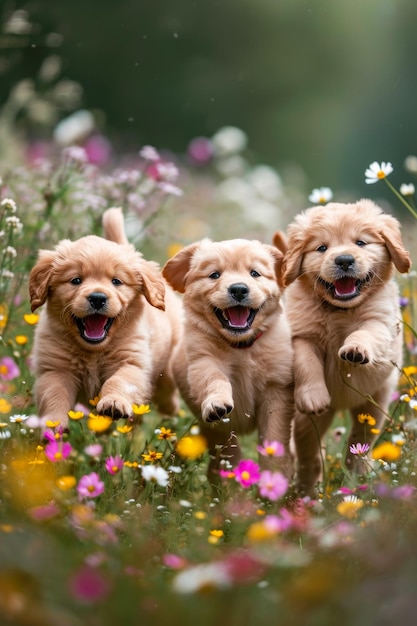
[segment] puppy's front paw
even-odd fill
[[[96,407],[97,413],[101,415],[106,415],[111,417],[115,420],[122,418],[132,416],[132,405],[127,400],[120,398],[116,398],[109,396],[105,396],[101,398]]]
[[[213,395],[208,397],[202,404],[202,417],[204,421],[209,422],[214,422],[219,421],[223,419],[233,410],[234,406],[232,398],[217,396]]]
[[[353,344],[346,344],[340,348],[338,354],[340,358],[346,361],[357,364],[367,364],[372,360],[370,352],[366,347],[357,344],[351,343]]]
[[[325,413],[329,408],[331,403],[331,399],[326,386],[318,384],[314,386],[309,385],[296,387],[295,392],[295,404],[297,409],[302,413],[315,415],[319,416]]]

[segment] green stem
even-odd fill
[[[409,211],[413,216],[416,220],[417,218],[417,213],[413,208],[405,199],[396,189],[389,181],[385,176],[384,180],[387,185],[394,194],[402,203]]]

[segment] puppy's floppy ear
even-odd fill
[[[32,312],[45,303],[47,299],[49,290],[52,273],[52,264],[55,258],[55,252],[46,250],[39,251],[38,261],[32,269],[29,278],[29,291],[31,307]]]
[[[405,248],[400,233],[400,226],[398,220],[389,215],[382,215],[381,217],[383,225],[381,230],[379,231],[384,241],[393,262],[396,268],[400,273],[404,273],[408,272],[411,266],[411,260],[408,252]]]
[[[279,230],[274,233],[272,240],[274,246],[284,254],[288,251],[288,243],[287,238],[284,232]]]
[[[186,277],[190,268],[191,260],[200,243],[197,242],[189,245],[182,249],[173,257],[167,261],[162,270],[162,274],[169,284],[176,290],[181,293],[185,292]]]
[[[287,286],[296,280],[300,276],[303,258],[303,242],[298,242],[293,245],[290,241],[289,243],[288,249],[284,256],[282,265],[283,281],[284,286]]]
[[[153,306],[161,310],[165,310],[165,285],[160,273],[158,264],[152,261],[146,261],[141,259],[138,268],[140,276],[143,294],[148,302]]]
[[[283,288],[284,287],[283,272],[283,260],[284,256],[282,251],[273,246],[266,244],[264,244],[267,249],[272,257],[274,262],[275,273],[278,285]]]

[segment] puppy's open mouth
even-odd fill
[[[214,308],[214,312],[224,328],[233,332],[242,333],[246,331],[250,328],[257,313],[257,310],[242,306],[236,306],[225,309]]]
[[[110,318],[100,314],[92,314],[82,318],[75,317],[75,320],[82,338],[89,343],[98,343],[104,340],[107,336],[109,330],[115,318]]]
[[[334,299],[345,301],[350,300],[358,296],[364,284],[370,282],[372,278],[372,274],[370,273],[363,279],[358,279],[354,277],[345,276],[334,281],[334,283],[330,283],[320,278],[320,281],[331,294]]]

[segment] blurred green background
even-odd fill
[[[32,78],[40,94],[51,86],[40,71],[48,57],[59,59],[61,77],[80,84],[79,105],[94,112],[102,128],[120,151],[148,144],[182,154],[195,136],[210,136],[224,125],[235,125],[246,131],[254,159],[279,169],[292,163],[303,168],[311,187],[327,185],[335,189],[366,193],[363,172],[372,160],[390,160],[394,165],[393,183],[404,182],[401,168],[405,157],[416,152],[417,130],[416,99],[417,93],[416,40],[417,3],[412,0],[174,0],[1,0],[0,105],[4,105],[13,86],[21,79]],[[48,119],[26,121],[26,130],[34,139],[48,133]],[[21,12],[21,25],[10,28],[10,15]]]

